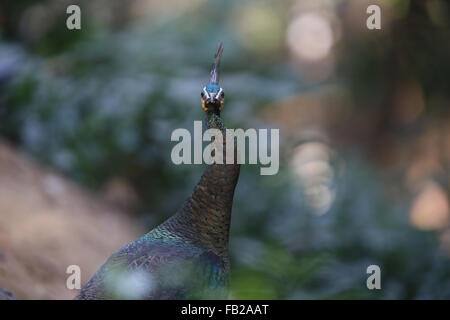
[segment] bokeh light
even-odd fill
[[[311,12],[300,15],[293,20],[289,26],[287,33],[287,38],[288,44],[298,58],[310,61],[315,61],[324,59],[329,54],[334,42],[333,34],[331,25],[327,19],[319,14]]]
[[[292,161],[293,170],[297,175],[308,203],[315,214],[320,215],[326,213],[333,203],[335,196],[335,191],[333,186],[334,180],[334,172],[330,163],[331,159],[331,152],[326,144],[319,142],[307,142],[299,146],[295,149]]]
[[[410,213],[410,219],[412,224],[416,227],[423,230],[429,230],[442,229],[448,226],[450,219],[449,205],[448,198],[444,190],[437,184],[433,182],[428,182],[413,202]]]

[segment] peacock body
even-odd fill
[[[128,244],[113,254],[93,276],[82,289],[76,299],[103,299],[126,298],[153,299],[225,298],[230,265],[228,250],[229,231],[234,191],[239,177],[239,165],[236,160],[233,164],[212,164],[207,166],[192,194],[183,204],[176,214],[140,238]],[[225,137],[225,127],[220,116],[224,101],[223,89],[219,85],[219,71],[222,52],[222,44],[218,48],[212,68],[210,82],[202,91],[202,106],[206,113],[206,127],[221,130]]]

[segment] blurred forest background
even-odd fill
[[[443,0],[288,0],[284,1],[200,0],[84,0],[1,0],[0,9],[0,283],[22,298],[72,298],[76,293],[65,288],[65,268],[70,264],[81,265],[83,284],[111,253],[172,215],[190,193],[205,166],[175,166],[170,160],[172,130],[182,127],[192,130],[194,120],[203,119],[199,93],[207,79],[217,41],[223,41],[222,85],[228,96],[222,115],[229,128],[280,128],[280,172],[274,176],[259,176],[259,165],[244,165],[236,191],[231,230],[232,283],[230,297],[252,299],[450,299],[449,169],[450,165],[450,4]],[[78,3],[82,12],[82,30],[69,31],[66,27],[66,7]],[[382,268],[381,290],[366,289],[366,268],[374,263]],[[368,4],[380,5],[382,30],[367,30]]]

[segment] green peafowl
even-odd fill
[[[113,254],[93,276],[81,290],[75,299],[112,299],[119,298],[164,299],[213,298],[225,298],[230,266],[228,248],[230,222],[234,192],[240,172],[240,167],[236,160],[233,164],[214,164],[208,165],[191,195],[173,216],[140,238],[128,244]],[[221,42],[217,50],[211,72],[209,84],[201,90],[202,106],[206,114],[206,127],[218,129],[223,133],[224,141],[226,129],[220,116],[224,101],[224,91],[219,85],[220,64],[223,48]],[[234,151],[236,151],[235,141],[231,141]]]

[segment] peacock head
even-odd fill
[[[202,106],[205,111],[211,111],[217,114],[222,110],[224,103],[224,90],[216,83],[212,82],[205,86],[201,92],[202,102]]]
[[[225,94],[223,89],[219,85],[220,63],[222,55],[223,49],[222,43],[219,43],[215,57],[214,62],[212,66],[209,84],[205,86],[201,92],[202,102],[201,100],[203,109],[207,112],[213,112],[219,114],[223,107]]]

